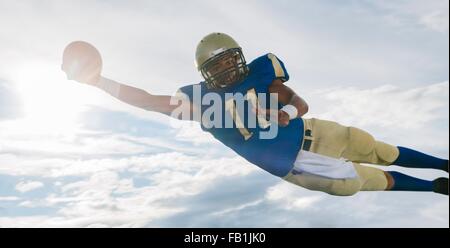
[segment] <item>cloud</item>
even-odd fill
[[[425,27],[433,31],[444,33],[448,33],[449,29],[449,2],[445,0],[433,0],[425,2],[420,0],[398,1],[377,0],[375,1],[369,0],[370,3],[389,12],[386,16],[394,25],[407,25],[411,23]]]
[[[148,160],[147,166],[148,170],[141,170],[137,173],[133,172],[133,162],[128,163],[130,177],[121,178],[116,170],[105,169],[92,172],[88,179],[65,184],[59,186],[58,194],[50,194],[44,199],[23,202],[18,205],[29,208],[44,207],[58,207],[57,218],[49,218],[37,226],[88,226],[92,225],[123,226],[132,226],[137,227],[147,225],[153,221],[162,218],[184,211],[183,205],[171,205],[171,201],[186,198],[197,195],[207,189],[209,185],[225,180],[231,180],[235,177],[244,176],[254,170],[236,163],[239,159],[226,160],[222,159],[212,160],[202,159],[200,164],[194,163],[192,158],[179,154],[167,154],[167,160],[163,159]],[[133,174],[148,178],[151,184],[143,187],[134,187]],[[176,161],[173,163],[164,163],[164,161]],[[4,223],[8,223],[8,219],[3,219]]]
[[[11,196],[1,196],[0,199],[0,201],[17,201],[21,199],[19,197]]]
[[[226,152],[221,156],[215,157],[176,143],[177,136],[170,138],[165,142],[161,139],[155,139],[124,134],[111,134],[85,130],[73,133],[74,137],[53,136],[40,133],[35,137],[22,134],[10,132],[0,134],[5,150],[10,152],[0,154],[0,170],[3,175],[39,178],[45,178],[49,185],[53,185],[53,190],[42,198],[29,198],[18,203],[14,208],[43,209],[58,209],[46,221],[36,222],[32,219],[27,219],[28,222],[11,224],[13,226],[26,226],[36,223],[40,226],[144,226],[158,219],[184,211],[183,205],[175,205],[169,202],[175,199],[189,198],[199,194],[218,181],[228,180],[253,173],[256,169],[237,156],[226,157]],[[22,181],[16,185],[16,191],[27,192],[44,185],[38,181]],[[131,124],[135,117],[128,116],[123,119],[126,126]],[[122,141],[121,150],[111,146],[117,139]],[[55,145],[47,146],[36,137],[47,137],[47,141]],[[135,178],[145,179],[146,183],[139,185]],[[131,144],[138,144],[146,149],[139,150]],[[153,124],[148,121],[142,121],[142,125],[149,126]],[[3,218],[0,223],[10,223],[8,218]],[[76,177],[73,182],[66,181],[68,177]],[[13,123],[8,123],[8,127],[14,127]],[[22,140],[30,144],[17,143]],[[224,150],[217,147],[208,149]],[[45,147],[55,147],[54,151]],[[108,129],[107,125],[100,125]],[[156,147],[163,146],[163,150]],[[88,145],[93,143],[101,145]],[[81,160],[78,156],[85,157]]]
[[[17,91],[18,90],[14,88],[12,84],[8,83],[0,78],[0,121],[4,120],[5,119],[14,119],[19,117],[22,116],[22,106],[19,95]]]
[[[448,112],[448,96],[449,82],[442,82],[421,87],[406,89],[391,85],[385,85],[370,89],[358,89],[357,87],[328,89],[323,91],[318,91],[314,95],[323,97],[329,103],[320,106],[328,106],[324,112],[317,114],[328,119],[341,121],[342,119],[346,123],[350,123],[361,126],[373,126],[415,129],[424,128],[426,124],[431,123],[440,119],[446,119],[445,113]]]
[[[445,10],[433,12],[429,14],[425,15],[420,18],[420,23],[421,23],[426,26],[433,30],[444,33],[448,33],[449,29],[449,21],[448,8],[445,9]]]
[[[423,209],[419,213],[426,218],[431,218],[436,220],[437,222],[442,223],[442,225],[448,224],[449,215],[448,206],[448,202],[444,201],[441,201],[436,204]]]
[[[20,192],[23,193],[35,190],[36,189],[43,187],[45,185],[41,182],[37,181],[27,181],[23,182],[20,182],[16,185],[15,189]]]
[[[239,206],[230,208],[215,212],[211,213],[211,215],[216,215],[220,216],[227,215],[234,212],[239,212],[244,210],[250,207],[254,207],[259,205],[264,201],[260,200],[256,200],[256,201],[251,202],[240,205]]]
[[[270,201],[274,201],[277,202],[284,208],[292,211],[306,209],[312,207],[317,203],[322,200],[322,196],[318,195],[307,196],[303,195],[303,191],[284,182],[271,187],[267,190],[265,198]]]
[[[448,115],[449,111],[448,98],[448,81],[414,88],[405,88],[392,85],[384,85],[374,88],[365,89],[354,87],[338,87],[330,89],[313,91],[306,95],[306,99],[310,99],[310,112],[306,118],[316,118],[335,121],[344,125],[358,127],[371,133],[375,138],[392,144],[405,146],[429,152],[438,156],[448,157]]]

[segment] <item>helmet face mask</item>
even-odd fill
[[[211,33],[202,39],[197,46],[195,63],[198,70],[199,70],[206,81],[207,87],[211,89],[223,89],[237,84],[243,81],[248,74],[249,70],[244,57],[240,46],[233,38],[226,34],[222,33]]]
[[[201,66],[200,70],[202,74],[206,81],[208,87],[214,89],[221,89],[229,87],[234,85],[244,80],[248,73],[248,68],[244,57],[240,48],[232,48],[234,49],[229,49],[216,55],[208,60]]]

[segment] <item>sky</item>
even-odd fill
[[[359,0],[201,1],[162,0],[148,1],[54,1],[12,1],[0,0],[0,227],[449,227],[449,197],[430,193],[402,192],[361,192],[351,197],[338,197],[307,190],[277,178],[240,158],[192,123],[174,121],[165,116],[129,106],[96,89],[67,80],[60,68],[63,48],[74,40],[88,41],[101,51],[104,64],[103,75],[119,82],[141,88],[153,94],[171,94],[184,85],[200,82],[201,78],[194,66],[195,47],[202,37],[212,32],[224,32],[233,36],[240,44],[248,61],[270,52],[276,54],[284,63],[291,77],[287,84],[309,103],[310,111],[305,117],[327,119],[367,130],[379,140],[416,149],[447,159],[449,154],[449,2],[445,0]],[[438,171],[393,167],[387,168],[430,180],[449,174]]]

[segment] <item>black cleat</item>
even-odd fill
[[[449,180],[450,179],[446,178],[441,177],[443,178],[438,178],[433,181],[433,191],[436,193],[444,194],[445,195],[449,195]]]

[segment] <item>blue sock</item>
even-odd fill
[[[398,147],[399,151],[399,156],[392,164],[404,167],[415,168],[429,168],[443,170],[448,172],[448,160],[441,159],[419,152],[408,148],[402,147]]]
[[[390,190],[395,191],[433,191],[433,181],[430,181],[424,180],[406,175],[395,171],[389,171],[388,173],[391,175],[394,181],[394,185],[393,186]]]

